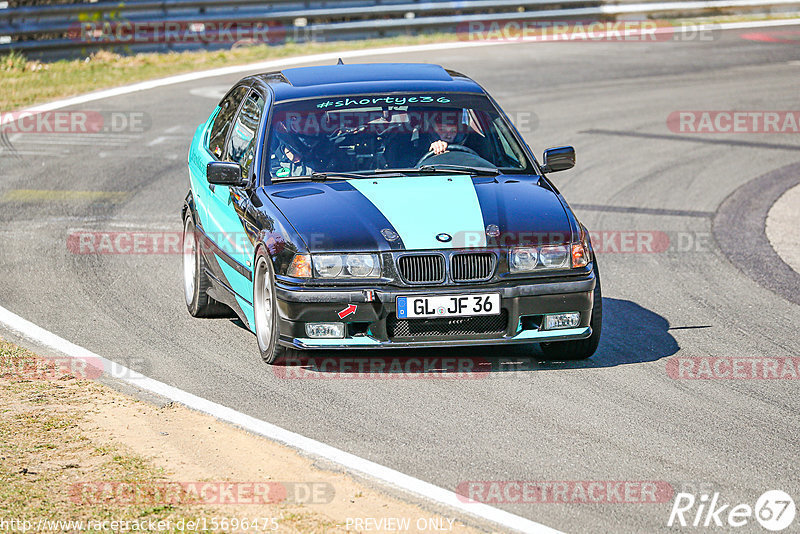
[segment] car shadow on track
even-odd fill
[[[570,362],[551,362],[539,361],[540,368],[546,369],[569,368],[593,368],[612,367],[620,365],[651,362],[674,355],[680,348],[676,340],[670,333],[670,324],[664,317],[629,300],[603,298],[603,320],[601,341],[595,354],[589,360]]]
[[[661,316],[631,301],[603,297],[603,329],[599,349],[590,359],[581,361],[546,361],[538,345],[479,346],[426,349],[326,351],[308,351],[290,359],[276,362],[276,372],[291,374],[305,373],[361,376],[398,373],[442,375],[472,373],[509,372],[610,367],[655,361],[675,354],[680,347],[669,331],[669,322]]]

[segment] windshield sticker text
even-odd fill
[[[422,95],[420,96],[412,96],[408,97],[404,96],[370,97],[355,99],[348,98],[334,101],[328,100],[317,104],[317,108],[323,109],[332,108],[338,108],[355,106],[376,105],[381,104],[401,106],[411,103],[439,103],[444,104],[452,102],[448,97],[442,96],[438,97]]]

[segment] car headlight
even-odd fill
[[[313,255],[313,263],[316,276],[323,278],[357,278],[380,277],[381,273],[380,262],[378,256],[374,254],[325,254],[325,255]]]
[[[313,262],[317,272],[318,276],[325,278],[331,278],[340,276],[343,270],[343,260],[341,255],[321,255],[315,256]]]
[[[538,249],[534,247],[529,248],[516,248],[511,250],[510,261],[510,267],[512,272],[518,272],[531,271],[535,269],[538,263]]]
[[[554,269],[566,266],[569,267],[568,261],[568,248],[564,245],[541,246],[539,253],[541,263],[544,268]]]
[[[360,277],[364,277],[373,276],[379,273],[378,267],[379,263],[377,256],[373,255],[357,254],[359,255],[348,255],[345,259],[345,266],[346,270],[351,276]]]
[[[509,253],[509,269],[511,273],[539,271],[557,269],[564,269],[584,267],[590,262],[590,255],[588,247],[585,243],[574,243],[569,245],[545,245],[538,247],[522,247],[512,248]]]

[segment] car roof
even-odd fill
[[[474,81],[464,75],[432,64],[398,63],[378,63],[374,64],[345,64],[291,68],[262,74],[251,77],[271,87],[276,101],[353,94],[374,94],[404,92],[455,92],[485,94],[484,90]]]

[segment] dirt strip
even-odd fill
[[[296,451],[173,403],[161,407],[133,398],[91,379],[79,379],[18,347],[0,340],[0,478],[5,481],[0,490],[0,531],[20,531],[22,524],[1,521],[28,520],[34,530],[73,532],[92,530],[90,521],[95,521],[96,531],[323,532],[479,532],[454,520],[391,496],[348,475],[323,469]],[[49,523],[39,524],[43,521],[84,521],[82,525]]]

